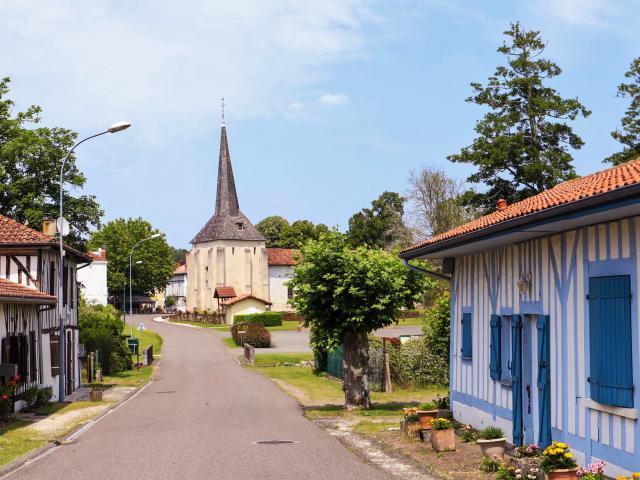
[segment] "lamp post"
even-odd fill
[[[130,324],[131,324],[131,336],[133,339],[133,322],[132,299],[132,258],[134,251],[137,247],[137,246],[146,241],[161,237],[163,235],[160,233],[155,233],[149,237],[139,240],[132,248],[130,253],[129,272],[130,302],[130,306],[129,313],[131,316]]]
[[[131,335],[129,336],[133,337],[133,313],[131,310],[130,315]],[[135,265],[139,265],[143,263],[143,261],[141,260],[139,260],[135,262]],[[131,264],[130,267],[130,280],[132,276],[131,271]],[[131,300],[131,293],[130,295],[130,302]],[[130,281],[130,286],[131,284],[131,279]]]
[[[64,169],[70,156],[79,145],[89,140],[108,133],[116,133],[128,128],[132,125],[127,122],[118,122],[113,124],[106,130],[83,139],[75,144],[67,153],[64,158],[60,169],[59,184],[59,218],[57,222],[57,226],[59,234],[59,252],[60,258],[58,268],[58,302],[59,324],[59,346],[60,354],[59,377],[59,393],[58,397],[60,402],[64,402],[65,396],[66,356],[65,321],[64,307],[63,303],[64,299],[64,276],[63,272],[64,262],[64,248],[65,222],[63,218],[63,195]]]
[[[123,327],[126,326],[126,317],[127,313],[126,308],[126,288],[127,284],[126,277],[126,269],[124,273],[123,290],[123,296],[121,306],[122,306],[123,316]],[[136,262],[136,264],[141,264],[142,260]]]

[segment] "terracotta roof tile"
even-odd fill
[[[0,278],[0,298],[7,298],[19,300],[33,300],[40,301],[43,303],[56,303],[56,297],[39,291],[35,289],[16,283],[6,279]]]
[[[582,177],[563,182],[550,189],[508,206],[502,210],[498,210],[407,248],[401,253],[405,253],[481,230],[488,227],[546,210],[560,205],[567,204],[608,192],[627,186],[640,183],[640,158],[632,161]]]
[[[280,248],[267,248],[268,265],[273,266],[294,266],[298,264],[300,259],[300,252],[294,249]]]
[[[215,291],[214,292],[214,298],[231,298],[236,297],[236,293],[234,287],[224,286],[222,287],[216,287]]]
[[[242,294],[242,295],[232,298],[223,302],[221,302],[221,305],[225,305],[226,306],[231,305],[250,298],[257,300],[265,304],[269,305],[273,304],[272,303],[268,301],[250,294]]]
[[[187,272],[187,268],[186,264],[181,264],[174,270],[173,274],[175,275],[186,274]]]

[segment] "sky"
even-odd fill
[[[0,76],[9,76],[17,112],[35,103],[43,108],[42,125],[66,127],[86,137],[121,119],[134,125],[124,132],[98,137],[77,149],[78,165],[88,178],[83,193],[94,194],[105,211],[103,222],[120,217],[143,217],[165,233],[171,245],[185,248],[213,213],[220,133],[220,101],[224,97],[228,137],[241,209],[255,223],[268,215],[281,215],[290,220],[305,219],[345,229],[349,217],[387,190],[406,193],[409,171],[425,166],[443,167],[452,177],[463,179],[473,171],[471,166],[450,163],[445,159],[473,141],[475,123],[486,110],[465,102],[472,82],[484,82],[504,60],[496,51],[510,22],[520,21],[525,28],[539,30],[547,44],[546,56],[560,65],[564,73],[551,83],[564,97],[578,97],[593,114],[574,123],[575,130],[587,144],[573,155],[579,175],[603,169],[602,159],[619,148],[609,133],[617,128],[627,103],[616,96],[616,88],[634,57],[640,56],[640,0],[514,0],[510,1],[412,0],[383,1],[369,0],[184,0],[180,2],[141,0],[134,2],[88,0],[0,0]]]

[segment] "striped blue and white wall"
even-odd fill
[[[589,276],[610,275],[631,275],[632,305],[633,364],[634,385],[640,385],[640,329],[638,313],[640,287],[637,273],[640,269],[639,243],[640,216],[586,227],[497,249],[456,258],[452,290],[451,316],[452,320],[451,396],[453,409],[457,419],[481,428],[489,424],[501,426],[511,439],[513,392],[509,385],[491,380],[489,375],[490,315],[523,315],[523,338],[529,338],[534,359],[537,351],[535,319],[538,314],[550,315],[551,343],[551,419],[553,439],[570,443],[580,462],[585,463],[601,459],[608,463],[608,474],[612,476],[629,474],[640,469],[640,432],[636,412],[640,404],[640,390],[635,388],[633,409],[623,409],[596,404],[589,397],[588,373],[589,355],[587,286]],[[525,361],[522,366],[532,385],[532,407],[533,429],[528,438],[538,439],[537,363]],[[473,354],[470,360],[461,358],[461,320],[463,313],[470,313],[472,321]],[[518,290],[517,282],[522,274],[531,274],[531,284],[523,294]]]

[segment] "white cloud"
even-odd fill
[[[0,20],[0,57],[3,61],[1,74],[13,77],[13,98],[43,105],[47,122],[71,127],[101,125],[114,119],[127,118],[146,130],[145,135],[155,143],[159,131],[181,134],[185,129],[218,121],[220,96],[225,96],[227,118],[254,118],[279,114],[287,116],[296,100],[330,79],[333,66],[364,56],[371,25],[381,24],[375,0],[283,0],[266,2],[262,0],[157,2],[153,0],[129,2],[90,0],[63,0],[53,3],[30,0],[4,0]],[[327,97],[329,102],[342,103],[340,94]],[[161,128],[169,124],[174,128]]]
[[[349,99],[348,95],[341,93],[336,94],[324,94],[318,98],[320,103],[332,105],[338,105],[346,103]]]

